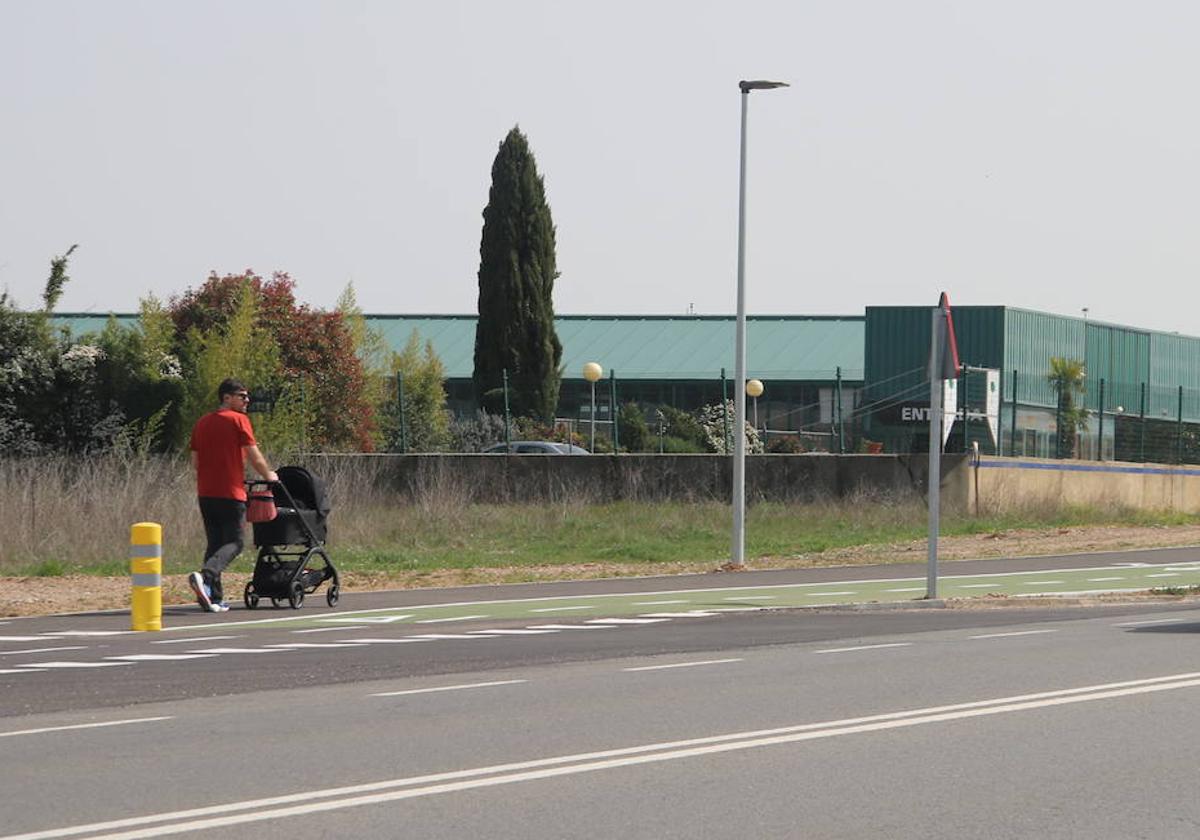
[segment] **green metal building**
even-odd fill
[[[1057,393],[1048,378],[1052,356],[1084,362],[1087,388],[1081,398],[1090,415],[1080,438],[1079,457],[1100,459],[1174,461],[1189,460],[1200,422],[1200,338],[1001,306],[953,308],[953,318],[961,363],[974,367],[999,369],[1001,385],[1000,440],[995,442],[981,416],[983,376],[970,372],[960,383],[959,414],[946,449],[959,450],[977,440],[984,452],[1054,458],[1057,448]],[[892,451],[919,451],[927,447],[927,421],[904,407],[929,407],[929,387],[926,370],[931,332],[931,307],[867,307],[864,352],[865,377],[862,404],[866,433]]]

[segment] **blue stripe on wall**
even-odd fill
[[[1015,461],[981,461],[977,464],[981,468],[1016,469],[1110,473],[1200,476],[1200,468],[1175,468],[1156,466],[1142,467],[1076,463],[1067,462],[1061,463],[1050,463]]]

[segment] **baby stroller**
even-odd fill
[[[245,587],[244,600],[247,609],[255,609],[261,598],[270,598],[273,606],[278,608],[284,600],[295,610],[302,606],[306,594],[313,594],[327,579],[326,602],[332,608],[340,597],[339,577],[324,547],[327,533],[326,519],[331,508],[322,481],[302,467],[285,466],[278,469],[278,482],[247,481],[251,494],[259,487],[270,487],[277,510],[277,516],[270,521],[253,523],[254,545],[259,548],[252,579]]]

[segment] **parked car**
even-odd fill
[[[575,455],[590,454],[586,449],[572,444],[548,441],[512,441],[506,444],[502,442],[482,450],[486,453],[538,454],[558,454]]]

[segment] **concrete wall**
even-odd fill
[[[1104,505],[1141,509],[1167,509],[1200,513],[1200,467],[1184,465],[1179,466],[1135,463],[1062,461],[1030,458],[1002,458],[983,456],[977,466],[967,464],[964,473],[967,483],[967,500],[970,510],[1001,510],[1013,507],[1050,503],[1055,504]]]
[[[591,501],[626,500],[729,500],[732,483],[732,457],[714,455],[593,455],[589,456],[448,454],[440,455],[322,455],[306,457],[305,462],[319,476],[349,470],[362,480],[390,485],[413,499],[429,493],[453,493],[471,502],[499,502],[580,498]],[[747,499],[785,501],[844,496],[858,492],[924,493],[927,457],[919,455],[749,455],[746,457]],[[966,455],[945,455],[943,459],[942,499],[947,508],[967,504]]]

